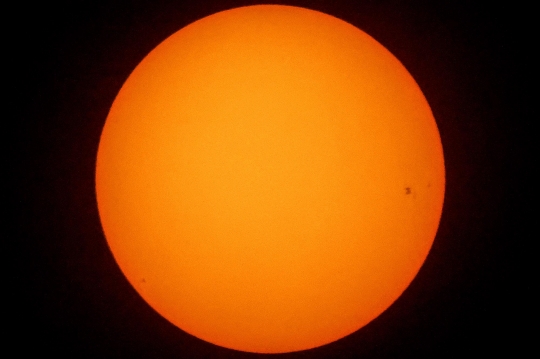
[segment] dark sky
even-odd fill
[[[533,236],[524,229],[526,205],[531,197],[521,179],[532,158],[528,153],[525,126],[532,119],[529,66],[530,56],[526,20],[516,14],[531,12],[511,5],[478,6],[466,1],[303,1],[283,2],[329,13],[362,29],[388,48],[406,67],[422,88],[438,123],[444,149],[447,174],[446,196],[440,227],[431,252],[415,280],[394,305],[366,327],[334,343],[304,352],[274,356],[280,358],[435,358],[512,353],[529,345],[523,324],[531,311],[532,281],[526,256]],[[16,251],[8,253],[16,289],[10,310],[17,314],[12,333],[23,343],[19,350],[72,358],[255,358],[267,356],[233,351],[211,345],[179,330],[148,307],[124,278],[113,260],[100,227],[94,192],[95,159],[101,130],[109,109],[122,84],[145,55],[172,33],[200,18],[222,10],[259,2],[255,1],[111,1],[99,6],[96,1],[79,1],[70,5],[49,3],[21,10],[20,29],[15,29],[17,43],[13,71],[20,74],[20,83],[13,87],[18,108],[14,130],[8,131],[10,176],[16,181],[6,196],[13,202],[7,240],[16,242]]]

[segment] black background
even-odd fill
[[[22,6],[18,12],[4,14],[20,24],[9,33],[14,42],[8,57],[13,64],[4,75],[18,78],[11,88],[15,98],[14,126],[8,133],[8,171],[15,181],[6,194],[13,203],[7,239],[16,243],[16,250],[8,254],[15,291],[6,291],[14,303],[8,309],[19,353],[34,352],[72,358],[241,358],[267,357],[217,347],[186,334],[153,312],[128,283],[116,265],[101,230],[94,194],[95,161],[100,133],[110,107],[123,82],[146,54],[171,34],[190,23],[218,11],[259,2],[255,1],[157,1],[106,2],[86,1]],[[305,1],[283,2],[328,13],[361,28],[389,49],[406,67],[423,90],[438,123],[445,153],[447,186],[440,228],[430,254],[415,280],[394,305],[366,327],[334,343],[303,352],[275,355],[280,358],[434,358],[507,353],[520,358],[519,351],[530,345],[524,318],[531,316],[532,266],[525,255],[533,236],[526,231],[524,217],[532,198],[522,179],[532,160],[525,131],[532,118],[530,85],[530,26],[526,14],[532,11],[514,4],[473,5],[463,1]]]

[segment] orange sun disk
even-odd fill
[[[428,104],[417,84],[399,61],[369,35],[347,23],[326,14],[297,7],[268,5],[243,7],[214,14],[181,29],[158,46],[135,69],[119,92],[105,123],[97,156],[96,185],[98,206],[104,232],[115,259],[130,283],[151,307],[182,330],[214,344],[243,351],[270,353],[297,351],[331,343],[363,327],[390,306],[410,284],[426,258],[436,234],[444,198],[444,164],[439,132]]]

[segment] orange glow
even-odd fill
[[[151,307],[179,328],[199,338],[221,346],[246,351],[272,353],[302,350],[332,342],[361,328],[388,308],[412,281],[427,256],[437,231],[444,198],[444,171],[443,154],[437,126],[421,90],[400,62],[375,40],[354,26],[322,13],[290,6],[250,6],[217,13],[183,28],[163,42],[140,63],[123,86],[112,107],[103,130],[97,159],[96,182],[98,206],[108,245],[125,276]]]

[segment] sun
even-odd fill
[[[330,343],[360,329],[387,309],[405,290],[423,264],[435,237],[443,205],[445,180],[443,152],[436,123],[422,91],[401,63],[376,40],[348,23],[320,12],[292,6],[262,5],[231,9],[203,18],[176,32],[152,51],[133,71],[112,105],[101,136],[96,165],[96,188],[99,214],[108,244],[125,277],[152,308],[182,330],[216,345],[248,352],[277,353],[305,350]]]

